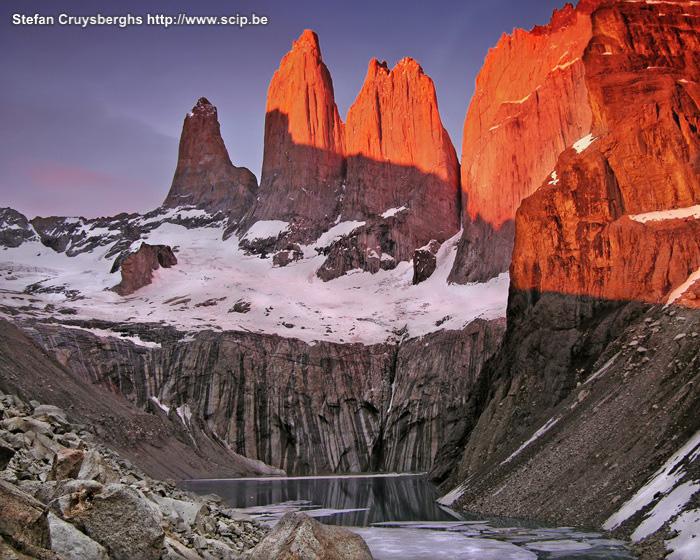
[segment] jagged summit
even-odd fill
[[[337,205],[344,178],[344,129],[335,101],[331,76],[322,59],[317,35],[308,29],[295,41],[291,50],[282,60],[270,83],[266,107],[264,151],[260,188],[255,205],[242,222],[241,231],[246,233],[255,222],[273,220],[284,221],[293,228],[290,240],[307,242],[318,237],[332,222],[337,214]]]
[[[237,222],[251,205],[257,188],[257,179],[247,168],[238,168],[232,164],[220,132],[217,110],[206,97],[201,97],[185,118],[179,148],[178,161],[171,188],[164,202],[165,207],[196,206],[212,212],[223,211],[232,221]]]
[[[303,48],[309,46],[317,51],[318,51],[319,57],[321,56],[320,45],[319,39],[317,34],[313,31],[309,29],[305,29],[299,39],[293,43],[293,48]]]

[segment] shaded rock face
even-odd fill
[[[598,526],[634,493],[685,440],[700,429],[697,416],[689,411],[697,408],[698,343],[697,285],[690,276],[700,268],[698,218],[646,220],[639,215],[696,206],[700,197],[697,171],[700,62],[700,34],[697,28],[698,7],[687,3],[652,4],[600,1],[590,12],[592,38],[582,56],[593,119],[590,139],[560,154],[553,173],[534,194],[524,200],[516,216],[507,331],[502,350],[486,366],[480,379],[458,472],[446,486],[462,484],[458,505],[480,513],[510,514],[572,524]],[[537,440],[517,450],[538,433]],[[656,304],[673,301],[675,305],[664,307]],[[553,495],[551,487],[566,489]]]
[[[96,346],[96,336],[82,346],[71,344],[70,336],[62,337],[58,333],[70,334],[64,329],[47,326],[44,332],[46,343],[54,345],[50,353],[43,350],[23,332],[5,321],[0,321],[0,390],[59,406],[70,411],[71,421],[88,426],[100,439],[127,459],[139,464],[150,476],[175,479],[192,478],[233,477],[279,473],[263,464],[235,454],[203,425],[194,421],[185,423],[175,409],[166,414],[160,407],[155,406],[146,412],[103,386],[113,390],[118,384],[108,385],[109,375],[119,378],[122,370],[128,370],[129,364],[143,376],[142,361],[129,362],[128,358],[138,355],[141,348],[111,339],[113,346],[106,350],[101,346],[110,344],[108,338]],[[87,452],[78,476],[94,473],[104,480],[110,470],[102,468],[99,459]],[[87,361],[93,367],[82,371],[62,366],[55,358],[60,358],[72,366]],[[32,419],[34,431],[45,429],[46,422]],[[102,370],[103,384],[82,374],[97,375]],[[47,449],[46,455],[49,460],[57,451]],[[22,418],[5,418],[14,421],[27,420]],[[114,357],[99,362],[104,355]],[[130,347],[134,354],[127,353]]]
[[[31,335],[75,373],[94,383],[120,389],[128,398],[156,413],[150,397],[171,408],[167,415],[173,425],[184,422],[199,441],[206,434],[226,442],[235,452],[296,474],[393,470],[427,470],[432,464],[439,448],[451,441],[451,433],[460,426],[472,399],[471,390],[485,360],[497,350],[504,328],[503,322],[478,320],[459,331],[446,331],[396,344],[373,345],[318,343],[310,345],[297,340],[249,333],[200,333],[192,343],[161,337],[161,349],[138,347],[128,342],[102,339],[81,330],[35,325]]]
[[[423,248],[418,249],[414,252],[413,261],[414,273],[412,283],[416,285],[428,279],[436,269],[437,265],[437,255],[440,245],[437,241],[433,240]]]
[[[551,23],[528,32],[516,29],[512,35],[504,35],[488,55],[476,81],[476,89],[465,119],[462,152],[461,184],[465,212],[464,241],[450,278],[451,282],[463,283],[486,280],[508,270],[513,241],[512,221],[522,200],[534,192],[552,170],[560,153],[591,131],[592,113],[584,74],[583,53],[593,34],[590,16],[593,2],[582,1],[575,9],[569,4],[560,11],[555,11]]]
[[[154,271],[162,267],[169,268],[177,264],[177,260],[171,248],[166,245],[150,245],[146,243],[142,243],[138,251],[131,254],[122,261],[121,266],[121,272],[122,280],[114,289],[119,295],[126,296],[151,283]]]
[[[266,118],[265,151],[260,191],[253,209],[244,219],[239,231],[243,234],[241,244],[248,251],[259,254],[288,252],[292,247],[309,243],[340,221],[361,221],[355,231],[323,249],[328,259],[317,274],[324,280],[335,278],[355,268],[374,272],[395,267],[397,262],[411,259],[414,250],[434,239],[443,242],[458,232],[460,220],[459,166],[454,148],[440,120],[434,85],[416,62],[408,58],[400,61],[392,71],[375,59],[371,61],[363,88],[348,113],[347,125],[341,122],[334,100],[330,74],[322,61],[317,35],[307,30],[282,62],[270,85]],[[252,226],[259,221],[281,221],[288,225],[283,231],[265,238],[251,238]]]
[[[365,541],[358,535],[343,527],[324,525],[303,513],[287,513],[274,528],[259,544],[253,551],[251,555],[251,560],[267,560],[273,558],[277,560],[291,560],[302,559],[311,560],[339,560],[343,559],[364,560],[373,560],[372,555]]]
[[[318,38],[312,31],[306,30],[281,62],[279,70],[274,74],[268,92],[265,126],[265,144],[260,188],[255,205],[242,224],[242,230],[246,231],[254,223],[261,220],[282,220],[294,225],[289,239],[293,241],[309,241],[315,238],[335,220],[345,174],[344,141],[343,125],[335,103],[331,76],[322,59]]]
[[[220,133],[217,110],[206,98],[201,98],[185,119],[180,141],[177,167],[171,188],[163,204],[165,207],[194,206],[205,209],[212,213],[223,211],[236,224],[252,204],[257,188],[257,179],[247,168],[238,168],[232,164]]]
[[[614,302],[557,294],[543,294],[533,309],[507,338],[510,350],[502,353],[485,368],[482,387],[483,403],[456,475],[447,486],[462,485],[456,507],[491,515],[512,515],[580,526],[601,527],[664,463],[700,429],[697,409],[700,404],[700,355],[697,334],[700,330],[700,312],[679,306],[665,308],[633,302]],[[525,321],[551,325],[543,333],[526,326]],[[616,536],[627,539],[636,525],[631,521]],[[570,322],[570,327],[561,332],[562,318]],[[528,296],[522,293],[515,296],[518,301]]]

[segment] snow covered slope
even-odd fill
[[[0,248],[0,310],[4,314],[40,318],[98,319],[113,322],[130,321],[171,325],[185,332],[207,329],[274,333],[307,341],[321,341],[374,343],[404,335],[419,336],[439,329],[459,329],[476,318],[492,319],[505,316],[509,280],[506,273],[486,284],[460,286],[447,284],[447,275],[453,264],[458,236],[444,243],[437,256],[437,269],[430,279],[414,287],[412,262],[402,262],[393,270],[371,274],[360,270],[326,283],[315,275],[324,260],[323,248],[353,229],[354,223],[339,223],[312,245],[302,247],[304,257],[283,267],[274,266],[271,259],[245,254],[234,235],[224,241],[226,222],[196,209],[162,209],[143,216],[125,216],[100,220],[62,219],[32,236],[30,231],[20,246]],[[157,270],[152,284],[125,298],[109,290],[120,281],[119,273],[111,273],[115,259],[126,250],[137,250],[141,243],[171,245],[179,262],[174,268]],[[48,230],[60,252],[45,246]],[[69,234],[62,233],[69,226]]]

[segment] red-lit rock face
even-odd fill
[[[404,59],[391,71],[375,60],[371,62],[363,88],[349,112],[346,126],[340,119],[334,100],[330,74],[322,61],[317,35],[306,30],[283,60],[269,87],[265,136],[265,150],[261,185],[254,208],[242,221],[240,230],[244,235],[256,221],[278,220],[290,223],[283,233],[273,238],[252,242],[244,237],[242,243],[247,250],[266,254],[292,250],[317,238],[340,220],[356,220],[366,222],[326,250],[327,261],[318,274],[325,279],[334,278],[353,268],[375,271],[396,266],[398,261],[411,259],[414,251],[434,239],[441,243],[459,230],[459,166],[455,151],[439,117],[434,85],[414,60]]]
[[[121,273],[122,279],[120,283],[112,289],[122,296],[130,295],[145,286],[151,284],[153,276],[153,272],[161,267],[165,268],[169,268],[177,264],[177,260],[171,248],[166,245],[150,245],[146,243],[142,243],[138,251],[131,254],[124,259],[121,265]]]
[[[568,6],[555,15],[551,25],[531,31],[515,30],[513,35],[503,36],[495,48],[491,50],[477,79],[475,92],[465,120],[462,154],[462,189],[466,196],[467,211],[473,221],[479,217],[497,229],[506,221],[513,219],[522,199],[531,194],[552,170],[559,154],[577,140],[590,132],[591,114],[583,72],[582,54],[592,34],[590,18]]]
[[[281,62],[279,70],[274,74],[268,92],[265,127],[265,143],[259,202],[248,222],[270,219],[277,219],[312,227],[334,218],[344,174],[343,126],[335,103],[331,76],[322,60],[318,39],[314,32],[306,30]]]
[[[327,280],[359,267],[374,272],[382,268],[393,268],[397,262],[411,259],[415,250],[435,240],[441,243],[459,231],[459,167],[455,151],[440,119],[433,82],[413,59],[402,59],[392,71],[375,59],[370,62],[367,76],[362,89],[349,111],[346,126],[347,177],[345,194],[340,214],[342,220],[361,220],[367,223],[356,230],[351,239],[341,240],[330,249],[328,258],[318,275]]]
[[[212,211],[223,210],[233,219],[238,220],[251,206],[257,186],[256,178],[248,169],[236,167],[232,164],[220,133],[220,129],[216,109],[206,98],[201,98],[185,119],[180,142],[178,162],[171,189],[164,202],[165,206],[197,205]]]
[[[575,10],[569,3],[560,11],[555,11],[551,23],[528,32],[516,29],[512,35],[503,35],[495,48],[490,51],[477,78],[475,91],[465,120],[462,150],[461,182],[465,215],[464,232],[449,281],[460,283],[486,280],[509,269],[512,250],[515,212],[523,199],[531,194],[552,170],[560,153],[590,131],[592,117],[584,75],[582,54],[592,34],[589,14],[595,2],[582,0]]]
[[[363,219],[369,216],[381,214],[392,208],[407,207],[407,211],[413,214],[416,227],[432,227],[433,237],[441,241],[458,231],[458,163],[455,151],[440,118],[434,84],[416,61],[406,57],[391,70],[375,59],[371,61],[363,87],[349,111],[346,125],[347,187],[343,216],[348,219]]]
[[[511,270],[513,285],[516,289],[550,291],[609,299],[632,299],[649,302],[664,302],[700,268],[700,220],[678,210],[700,204],[700,85],[700,36],[698,29],[700,7],[688,2],[655,4],[614,2],[596,9],[592,15],[593,37],[582,59],[593,112],[593,143],[579,153],[573,148],[562,154],[556,167],[556,174],[522,205],[516,220],[516,242]],[[644,220],[644,213],[675,210],[680,219]],[[691,293],[679,301],[695,301]]]

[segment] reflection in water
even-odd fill
[[[182,483],[181,487],[201,494],[216,493],[231,507],[246,508],[292,501],[307,501],[313,506],[336,510],[361,509],[361,511],[338,513],[323,518],[324,523],[351,526],[368,526],[373,523],[392,521],[453,521],[457,517],[439,507],[435,502],[439,495],[437,489],[428,482],[425,475],[386,476],[385,475],[365,476],[296,478],[187,481]]]
[[[183,482],[180,487],[202,494],[218,494],[229,506],[242,509],[260,521],[273,524],[289,511],[305,511],[325,523],[350,526],[367,540],[375,560],[385,560],[541,560],[632,560],[624,542],[609,539],[598,533],[583,532],[571,527],[546,527],[532,522],[501,518],[486,518],[466,515],[462,517],[437,505],[438,492],[425,475],[360,475],[356,476],[210,480]]]

